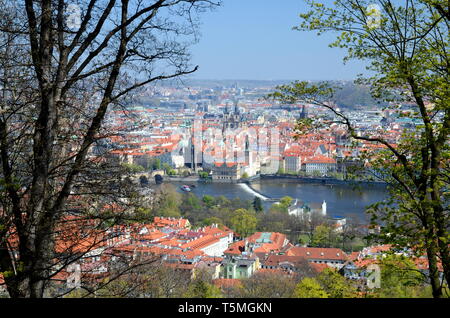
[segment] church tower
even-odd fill
[[[191,147],[191,166],[195,174],[197,172],[196,157],[196,152],[194,138],[194,128],[192,125],[191,139],[190,137]]]
[[[222,127],[223,133],[227,128],[236,129],[241,127],[241,118],[238,103],[236,102],[235,101],[234,110],[231,114],[230,109],[231,108],[232,110],[232,107],[227,104],[224,114],[223,119],[223,129]]]
[[[249,167],[251,163],[250,152],[250,148],[249,139],[248,135],[246,135],[245,142],[245,162]]]
[[[304,106],[303,104],[302,109],[300,116],[300,119],[304,119],[307,118],[308,115],[305,108],[305,104]]]

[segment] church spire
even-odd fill
[[[305,104],[304,106],[303,104],[302,109],[300,116],[300,119],[304,119],[307,118],[307,113],[305,108]]]

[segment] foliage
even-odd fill
[[[149,182],[148,178],[144,175],[143,175],[139,177],[140,185],[142,186],[146,186],[150,183]]]
[[[337,105],[342,108],[355,108],[359,106],[365,106],[363,107],[372,106],[378,106],[380,102],[376,100],[371,96],[370,87],[365,85],[360,85],[353,83],[344,83],[339,90],[337,90],[334,97]]]
[[[182,202],[182,197],[175,189],[172,185],[168,184],[164,184],[161,189],[160,200],[155,206],[153,210],[153,214],[158,216],[171,217],[177,217],[181,216],[180,206]]]
[[[311,246],[316,247],[338,247],[341,243],[343,239],[344,233],[337,233],[332,226],[325,224],[321,224],[315,227],[312,235]]]
[[[332,230],[329,226],[325,225],[318,225],[314,230],[312,239],[311,244],[311,246],[318,247],[329,247],[330,239],[331,234]]]
[[[384,225],[378,238],[379,242],[391,243],[398,247],[413,249],[417,255],[426,254],[430,268],[429,279],[435,297],[442,297],[442,287],[439,279],[437,260],[441,259],[446,282],[450,281],[449,225],[449,208],[448,175],[450,158],[448,140],[450,129],[450,101],[448,40],[450,14],[444,1],[407,0],[403,2],[394,2],[387,0],[340,0],[327,4],[306,0],[310,10],[301,14],[301,24],[294,29],[301,31],[337,32],[338,36],[330,46],[347,49],[346,59],[366,60],[372,77],[358,79],[357,83],[371,88],[372,97],[383,103],[391,114],[408,118],[412,122],[420,123],[412,129],[404,129],[401,139],[393,141],[384,135],[384,131],[359,131],[344,113],[334,105],[337,88],[331,82],[313,83],[296,81],[289,85],[281,85],[270,97],[286,103],[307,103],[316,105],[328,110],[327,118],[317,118],[316,123],[335,123],[346,129],[353,141],[379,146],[359,156],[361,161],[370,166],[376,177],[388,183],[391,196],[387,202],[374,204],[370,210],[372,223]],[[406,113],[398,106],[407,106]]]
[[[221,298],[222,296],[221,292],[219,288],[209,283],[202,280],[196,280],[190,284],[186,292],[183,296],[183,297],[190,298]]]
[[[216,217],[208,217],[210,218],[206,218],[202,221],[202,225],[207,226],[209,226],[213,224],[218,224],[220,228],[221,225],[223,225],[223,221],[220,218]]]
[[[255,197],[252,204],[254,209],[257,213],[265,211],[263,207],[261,198],[260,198],[256,196]]]
[[[353,298],[357,296],[357,291],[356,287],[352,285],[352,282],[348,280],[340,274],[334,269],[326,268],[317,276],[317,280],[326,292],[330,298]]]
[[[280,204],[284,207],[289,207],[292,202],[293,199],[292,198],[288,196],[285,196],[280,199]]]
[[[188,193],[183,196],[181,207],[182,211],[185,213],[186,210],[193,211],[191,212],[195,212],[201,209],[202,208],[201,204],[201,200],[194,194],[192,193]]]
[[[292,297],[296,284],[296,282],[294,278],[283,273],[275,272],[262,272],[260,271],[248,278],[241,280],[241,287],[239,290],[239,297],[250,298],[287,298]]]
[[[176,170],[171,167],[168,163],[163,163],[162,166],[163,170],[165,171],[167,175],[172,176],[176,175],[177,174]]]
[[[137,173],[145,171],[144,167],[140,166],[142,165],[126,163],[122,163],[122,166],[127,170],[132,173]]]
[[[280,201],[275,203],[270,207],[269,211],[272,212],[277,212],[288,213],[288,209],[292,201],[292,198],[288,196],[286,196],[278,200]]]
[[[328,298],[328,294],[326,292],[315,278],[311,278],[307,277],[303,279],[296,285],[294,293],[294,297],[299,298]]]
[[[138,130],[148,125],[125,108],[145,87],[166,79],[172,79],[195,72],[198,68],[189,64],[189,46],[197,40],[199,14],[218,4],[208,0],[156,1],[126,0],[122,1],[85,0],[77,1],[66,0],[18,1],[0,0],[0,126],[1,178],[0,223],[6,228],[0,229],[0,272],[14,271],[14,275],[4,279],[9,294],[12,298],[58,296],[58,291],[54,294],[46,294],[53,278],[73,263],[78,261],[90,250],[75,254],[71,247],[61,252],[56,241],[67,226],[67,219],[74,215],[83,220],[89,219],[91,226],[77,226],[78,234],[69,245],[86,249],[85,245],[79,245],[82,238],[91,241],[92,228],[104,228],[104,207],[117,206],[123,211],[115,220],[119,222],[121,215],[130,219],[135,208],[141,206],[142,201],[130,179],[132,173],[143,171],[141,167],[126,164],[121,166],[115,143],[115,138],[121,138],[134,129]],[[111,111],[123,112],[124,123],[116,126],[110,117]],[[23,264],[23,270],[15,270],[18,264]],[[15,244],[10,246],[12,232]],[[91,249],[98,248],[96,243]]]
[[[209,176],[208,172],[203,171],[199,171],[198,174],[201,179],[205,179],[209,177]]]
[[[254,212],[242,208],[234,211],[231,216],[230,223],[233,230],[243,237],[247,237],[255,232],[257,223],[257,219]]]
[[[423,274],[418,271],[417,266],[413,263],[411,259],[402,255],[386,255],[377,263],[380,267],[381,273],[381,288],[375,290],[375,295],[384,298],[403,298],[432,297],[432,295],[426,288],[424,281],[425,278]]]
[[[190,172],[186,170],[183,170],[181,174],[183,177],[187,177],[190,176]]]
[[[158,158],[152,158],[150,159],[149,160],[148,167],[152,170],[160,170],[162,166],[161,165],[161,160]]]
[[[212,208],[215,204],[215,200],[213,196],[208,195],[204,195],[202,199],[203,203],[205,203],[205,204],[208,208]]]

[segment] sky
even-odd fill
[[[223,0],[222,5],[211,12],[203,13],[201,17],[200,37],[199,42],[192,47],[192,63],[199,66],[199,70],[191,77],[199,79],[223,79],[284,80],[350,80],[355,78],[357,74],[365,73],[364,63],[356,61],[347,62],[344,66],[342,59],[345,55],[345,51],[337,48],[329,48],[328,44],[332,42],[336,35],[331,33],[317,36],[315,32],[303,32],[291,30],[293,26],[298,25],[300,21],[299,14],[307,9],[303,0]]]

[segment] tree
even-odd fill
[[[162,169],[168,174],[170,173],[168,172],[172,170],[172,168],[168,163],[164,163],[162,165]]]
[[[224,196],[222,195],[216,198],[216,202],[218,206],[222,206],[224,207],[230,205],[231,201]]]
[[[205,203],[208,208],[210,208],[214,206],[215,202],[215,200],[213,196],[208,195],[204,195],[202,199],[203,203]]]
[[[184,215],[190,215],[194,213],[198,213],[202,208],[202,201],[194,194],[192,193],[188,193],[184,195],[183,194],[182,203],[180,207],[183,214]]]
[[[292,202],[293,199],[292,198],[288,196],[284,196],[284,197],[280,199],[280,204],[284,207],[289,207]]]
[[[307,277],[300,282],[296,285],[294,293],[294,297],[299,298],[328,298],[328,295],[315,278],[311,278]]]
[[[332,46],[347,49],[348,55],[345,59],[358,59],[368,61],[372,76],[366,79],[360,78],[358,82],[370,86],[373,96],[387,105],[387,110],[420,122],[413,130],[405,130],[400,141],[393,141],[386,137],[382,131],[363,132],[358,130],[344,113],[332,105],[335,90],[329,82],[311,85],[305,82],[295,82],[290,85],[283,85],[271,96],[285,102],[306,102],[328,109],[333,119],[327,122],[321,121],[322,125],[333,122],[346,128],[353,141],[381,145],[381,150],[369,152],[362,158],[380,178],[388,182],[392,198],[385,204],[376,204],[371,208],[372,223],[384,223],[378,239],[404,248],[413,248],[418,255],[425,253],[429,264],[429,280],[435,297],[442,297],[442,287],[439,280],[438,261],[442,262],[445,280],[450,282],[449,223],[449,200],[448,183],[449,151],[448,138],[450,131],[448,33],[450,15],[445,1],[407,0],[403,3],[381,0],[373,1],[337,0],[332,6],[307,0],[311,10],[300,15],[302,22],[296,29],[302,31],[315,31],[319,32],[335,31],[340,34]],[[302,132],[312,129],[313,125],[299,121],[297,131]],[[405,113],[396,106],[409,104],[409,111]]]
[[[233,212],[230,220],[231,226],[241,237],[246,237],[250,235],[255,232],[257,223],[257,219],[254,212],[241,208]]]
[[[259,213],[257,216],[258,220],[257,227],[258,231],[271,232],[279,232],[284,233],[284,232],[288,225],[289,219],[289,215],[283,212],[271,210],[270,209],[269,213]]]
[[[203,179],[204,179],[208,178],[209,174],[207,172],[203,171],[199,171],[198,173],[200,178]]]
[[[330,241],[331,233],[332,229],[328,226],[323,224],[318,226],[314,229],[314,230],[312,238],[311,245],[315,247],[330,247]]]
[[[207,218],[203,219],[202,224],[205,226],[209,226],[213,224],[216,224],[220,226],[223,226],[223,222],[220,218],[216,217],[209,217],[211,218]]]
[[[330,268],[326,268],[317,276],[317,280],[326,292],[330,298],[353,298],[357,296],[357,291],[355,287],[351,283],[351,282],[344,277],[335,270]]]
[[[239,297],[250,298],[287,298],[292,297],[296,283],[294,278],[284,273],[274,272],[257,272],[249,278],[241,280],[241,287],[239,290]]]
[[[139,164],[135,164],[123,163],[122,166],[131,173],[137,173],[142,172],[146,169],[140,165]]]
[[[187,177],[190,176],[190,172],[186,170],[183,170],[181,174],[183,177]]]
[[[376,296],[384,298],[409,298],[425,296],[427,291],[425,285],[424,286],[425,279],[424,275],[418,270],[416,265],[412,261],[412,260],[402,255],[386,255],[387,256],[382,258],[377,263],[380,267],[381,276],[380,280],[381,284],[380,288],[374,290]]]
[[[312,176],[317,177],[323,176],[322,175],[322,173],[320,172],[321,171],[315,170],[311,172]]]
[[[64,0],[40,0],[2,1],[1,6],[0,49],[1,113],[0,117],[1,189],[0,271],[14,273],[4,278],[10,297],[42,297],[51,278],[77,258],[58,259],[54,246],[55,229],[70,208],[68,204],[76,198],[78,202],[111,201],[129,196],[120,183],[122,171],[96,159],[94,154],[103,148],[113,134],[104,122],[110,108],[119,110],[133,99],[133,93],[148,84],[194,72],[198,68],[189,66],[187,48],[196,31],[197,14],[214,4],[210,1],[185,1],[89,0],[77,1],[80,15],[67,17],[66,10],[71,2]],[[12,240],[16,242],[13,252],[9,244]],[[19,258],[11,258],[14,252]]]
[[[161,188],[159,196],[160,197],[159,202],[155,205],[153,210],[153,214],[157,216],[172,217],[180,217],[181,213],[180,208],[183,202],[184,202],[181,194],[177,192],[175,188],[171,184],[166,185],[164,184]]]
[[[342,226],[342,230],[339,234],[339,237],[342,243],[342,250],[347,251],[356,251],[361,249],[366,244],[362,241],[367,237],[359,230],[360,224],[360,220],[356,217],[350,217],[346,219],[346,223]]]
[[[311,246],[320,247],[339,247],[342,240],[343,233],[337,233],[332,226],[325,224],[321,224],[316,226],[312,234]]]
[[[147,177],[144,175],[143,175],[139,177],[140,184],[142,187],[147,186],[148,186],[149,182]]]
[[[309,210],[305,207],[304,209],[304,213],[302,213],[298,219],[300,225],[299,230],[304,233],[308,235],[309,240],[307,241],[311,242],[313,238],[314,232],[317,227],[325,223],[326,221],[325,217],[322,214],[318,213],[314,213]]]
[[[262,204],[262,200],[258,197],[255,196],[254,200],[253,201],[253,206],[254,210],[258,213],[264,211]]]
[[[151,164],[149,165],[152,169],[153,170],[157,170],[161,169],[161,160],[158,158],[156,158],[151,160]]]
[[[67,297],[82,298],[89,297],[116,298],[122,298],[126,297],[135,298],[178,298],[183,296],[186,290],[186,286],[190,283],[190,278],[189,273],[184,272],[165,265],[160,262],[156,262],[148,265],[139,266],[119,276],[115,279],[106,278],[102,283],[100,289],[90,292],[89,290],[77,289],[64,296]]]
[[[190,281],[190,277],[189,273],[183,272],[168,266],[158,266],[154,272],[146,278],[152,282],[150,283],[145,291],[146,294],[150,295],[155,298],[177,298],[182,297],[185,291],[186,287]]]
[[[279,200],[279,202],[274,203],[270,208],[269,210],[273,212],[282,212],[287,214],[288,213],[288,209],[292,201],[292,198],[288,196],[285,196]]]
[[[209,283],[202,280],[194,280],[189,286],[187,291],[186,292],[183,296],[183,297],[190,298],[221,298],[222,296],[221,292],[219,288]]]

